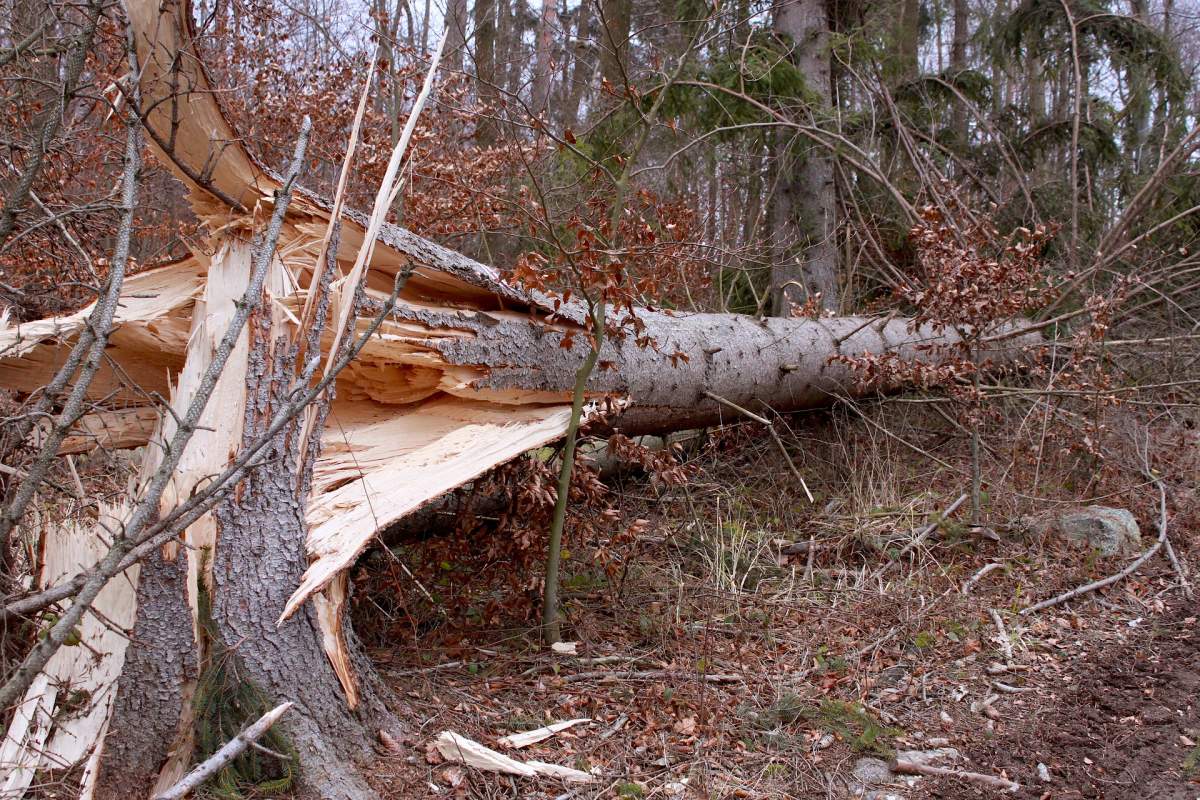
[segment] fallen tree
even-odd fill
[[[133,0],[127,4],[140,67],[141,114],[153,151],[186,185],[210,235],[188,258],[126,279],[102,366],[87,391],[95,407],[57,447],[64,454],[96,447],[144,447],[141,473],[124,502],[102,506],[94,519],[41,531],[40,595],[8,600],[9,611],[62,607],[109,560],[112,566],[78,630],[83,647],[60,648],[33,672],[0,753],[5,787],[20,794],[38,770],[83,763],[83,796],[128,797],[162,791],[180,781],[191,763],[200,715],[225,692],[242,692],[244,722],[283,702],[295,704],[279,726],[298,759],[301,788],[313,797],[374,797],[362,772],[379,730],[397,737],[399,724],[344,618],[348,568],[383,527],[501,463],[564,435],[576,371],[586,352],[581,311],[503,282],[496,271],[382,221],[291,189],[301,157],[284,180],[255,163],[221,113],[194,49],[188,7]],[[859,390],[851,368],[833,357],[888,353],[931,362],[960,355],[957,336],[891,318],[769,319],[636,311],[653,346],[640,346],[632,337],[607,339],[589,389],[596,425],[634,433],[692,427],[731,418],[714,396],[744,407],[786,411],[822,405]],[[75,314],[0,330],[0,386],[33,394],[50,381],[89,322],[89,308]],[[133,541],[129,525],[150,497],[161,520]],[[62,711],[67,695],[87,697],[82,710]],[[1020,348],[1016,342],[990,355],[1010,359]],[[380,197],[392,195],[394,169]],[[169,397],[169,409],[149,400]]]

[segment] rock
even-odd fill
[[[856,780],[867,785],[889,783],[893,778],[893,774],[887,762],[877,758],[863,757],[855,763],[852,773]]]
[[[1043,763],[1039,762],[1036,767],[1039,780],[1044,783],[1047,783],[1051,782],[1051,776],[1047,766]]]
[[[1093,505],[1062,516],[1058,522],[1058,529],[1062,536],[1070,541],[1085,545],[1096,550],[1103,556],[1137,553],[1140,549],[1141,535],[1137,521],[1129,511],[1124,509]]]
[[[938,747],[930,750],[909,750],[897,752],[896,756],[897,760],[924,765],[936,765],[947,762],[951,763],[960,760],[961,754],[956,748],[948,747]]]

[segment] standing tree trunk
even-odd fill
[[[601,76],[618,98],[624,97],[627,82],[629,78],[629,63],[628,59],[631,29],[632,0],[598,0],[601,14],[601,27],[599,39],[599,60]]]
[[[954,18],[950,65],[955,82],[967,69],[967,46],[969,38],[969,0],[954,0],[953,10]],[[958,146],[965,150],[968,144],[968,117],[966,104],[955,97],[953,101],[952,127]]]
[[[595,61],[591,54],[594,44],[590,38],[591,19],[594,0],[581,0],[578,11],[570,85],[567,90],[567,101],[563,113],[564,118],[563,123],[565,127],[570,128],[578,124],[582,101],[594,78]]]
[[[777,155],[779,180],[774,196],[771,217],[773,236],[781,250],[774,259],[772,269],[772,294],[775,314],[789,316],[792,305],[801,305],[818,296],[821,308],[836,309],[838,302],[838,250],[836,242],[836,204],[832,157],[824,147],[781,138]],[[795,63],[804,76],[809,90],[817,105],[813,112],[819,125],[827,115],[831,99],[830,32],[826,0],[798,0],[778,4],[775,10],[775,28],[791,39]]]
[[[475,49],[474,54],[476,83],[479,100],[486,108],[485,115],[477,115],[477,126],[476,139],[482,145],[489,145],[495,142],[497,131],[495,115],[499,113],[499,94],[497,90],[496,39],[497,26],[496,22],[497,0],[476,0],[473,11]]]
[[[458,70],[465,70],[467,66],[466,33],[469,16],[466,0],[451,0],[447,12],[446,24],[449,32],[446,47],[446,63],[449,69]],[[427,50],[427,30],[423,35],[423,50]],[[433,0],[428,0],[426,7],[426,27],[428,27],[428,11],[429,3]]]
[[[553,62],[554,44],[559,27],[557,4],[557,0],[543,0],[541,14],[538,25],[535,66],[530,106],[532,113],[536,116],[541,116],[545,111],[549,102]]]
[[[920,0],[896,0],[893,7],[897,13],[894,19],[885,29],[892,30],[893,54],[885,60],[885,74],[890,85],[895,86],[916,79],[920,71],[919,53],[920,39]]]

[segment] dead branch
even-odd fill
[[[968,594],[974,586],[984,577],[993,571],[1002,568],[1003,564],[996,562],[990,562],[974,574],[964,584],[961,590],[962,594]]]
[[[975,772],[963,771],[906,761],[897,760],[891,764],[893,771],[902,774],[919,775],[933,777],[945,777],[962,780],[1004,790],[1015,793],[1019,791],[1021,787],[1019,783],[1007,779]]]
[[[799,481],[810,503],[816,502],[803,476],[798,469],[775,428],[771,420],[754,413],[728,400],[709,391],[704,391],[705,396],[742,414],[753,420],[764,424],[771,437],[784,457],[792,473]],[[864,326],[860,327],[848,335],[852,335]]]
[[[916,537],[900,551],[890,563],[884,566],[882,572],[885,572],[901,561],[910,552],[923,544],[926,539],[938,528],[940,524],[960,507],[968,498],[968,494],[962,494],[932,522],[919,531]]]
[[[253,744],[271,728],[292,706],[292,702],[285,702],[265,714],[224,745],[213,755],[196,767],[172,787],[157,795],[155,800],[180,800],[198,788],[215,775],[226,765]],[[279,757],[282,755],[268,750],[273,755]]]

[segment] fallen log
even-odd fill
[[[81,630],[82,647],[61,650],[44,678],[30,688],[0,751],[5,788],[20,791],[39,769],[85,762],[84,795],[128,796],[171,786],[186,772],[192,753],[194,694],[202,665],[224,646],[271,703],[295,701],[295,712],[280,722],[296,745],[304,783],[317,796],[362,796],[363,785],[346,766],[369,758],[377,730],[388,727],[369,666],[348,642],[345,619],[346,570],[382,528],[490,469],[565,434],[576,370],[585,353],[580,311],[505,282],[497,271],[410,233],[347,210],[334,220],[331,203],[299,192],[289,204],[259,309],[237,342],[195,438],[187,445],[159,511],[165,515],[237,458],[263,429],[263,413],[278,403],[277,343],[302,336],[324,263],[334,268],[331,307],[346,309],[362,257],[366,303],[353,327],[362,334],[381,310],[389,311],[354,362],[337,376],[335,397],[317,434],[310,483],[292,440],[305,428],[289,429],[270,447],[274,460],[251,474],[219,510],[196,521],[174,546],[113,580],[103,614],[134,634],[133,643],[93,619]],[[127,7],[141,64],[140,86],[152,151],[189,187],[196,212],[211,234],[189,257],[127,279],[102,369],[89,391],[97,408],[59,448],[66,454],[93,446],[145,448],[148,465],[174,428],[175,413],[188,405],[249,280],[253,241],[273,207],[280,181],[255,162],[221,112],[193,44],[188,4],[130,0]],[[653,347],[641,347],[631,338],[607,340],[588,390],[596,426],[636,435],[740,419],[712,397],[749,409],[787,411],[818,406],[861,391],[853,371],[833,357],[888,353],[932,362],[959,356],[957,336],[893,318],[766,319],[714,314],[677,314],[643,309],[636,312]],[[20,393],[36,393],[54,373],[86,322],[87,308],[77,314],[0,329],[0,385]],[[105,525],[72,525],[43,532],[45,559],[38,584],[45,589],[87,571],[100,557],[128,508],[105,509]],[[92,700],[83,718],[56,713],[58,686],[85,683]],[[1016,358],[1027,341],[1017,337],[987,356],[998,361]],[[334,222],[341,225],[334,249],[321,260]],[[338,335],[335,327],[320,334],[326,356]],[[392,307],[390,297],[399,275],[410,273]],[[173,412],[146,402],[169,397]]]

